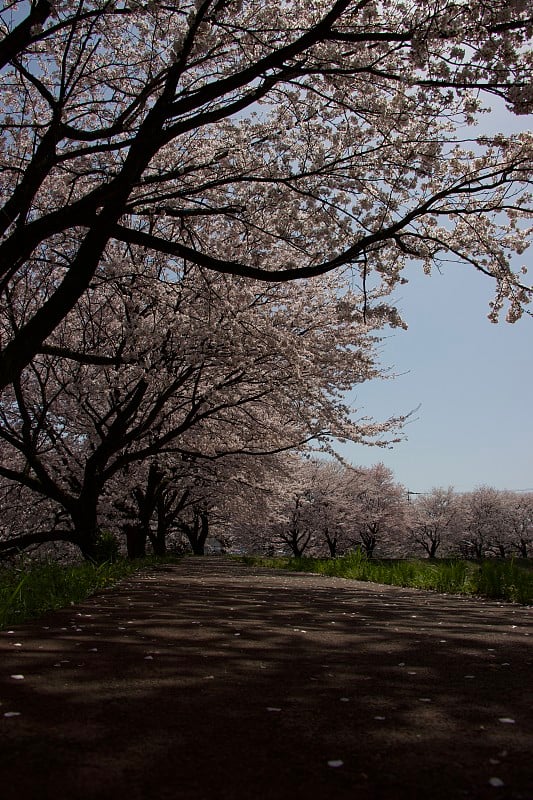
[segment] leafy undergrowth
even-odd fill
[[[96,592],[109,587],[136,571],[161,563],[176,562],[175,558],[148,558],[132,561],[122,559],[97,565],[89,563],[66,566],[53,562],[28,562],[15,567],[11,566],[0,566],[0,630],[10,626],[41,615],[48,611],[57,609],[82,601]]]
[[[406,560],[368,560],[363,553],[358,551],[342,557],[329,559],[282,557],[274,558],[244,557],[245,563],[297,571],[311,572],[325,575],[399,586],[432,590],[443,593],[456,593],[478,595],[494,599],[501,599],[526,605],[533,603],[533,563],[513,560],[508,561],[486,560],[480,563],[453,559],[434,561]]]

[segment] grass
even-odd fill
[[[148,558],[136,561],[122,559],[97,565],[86,563],[70,566],[64,566],[54,562],[23,562],[16,567],[10,566],[0,566],[0,630],[32,618],[37,617],[48,611],[58,609],[82,601],[96,592],[109,587],[136,571],[170,559]]]
[[[281,557],[277,558],[243,557],[246,563],[297,571],[313,572],[325,575],[399,586],[432,590],[443,593],[455,593],[476,595],[528,605],[533,603],[533,565],[531,561],[514,561],[486,560],[480,563],[455,559],[445,559],[437,561],[405,560],[368,560],[360,550],[346,556],[330,559]]]
[[[432,590],[444,593],[460,593],[477,595],[524,604],[533,604],[533,562],[488,560],[480,563],[458,560],[423,561],[415,560],[368,560],[361,551],[343,557],[334,559],[294,558],[261,558],[243,557],[246,563],[387,584]],[[73,566],[63,566],[55,562],[22,562],[18,567],[0,566],[0,630],[59,608],[80,602],[96,592],[111,586],[136,571],[162,562],[175,561],[175,558],[163,559],[150,558],[137,561],[120,560],[97,565],[85,563]]]

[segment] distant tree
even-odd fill
[[[163,457],[157,457],[129,467],[120,473],[105,488],[105,497],[108,501],[106,525],[111,528],[119,527],[126,538],[128,556],[133,559],[145,557],[149,543],[154,555],[166,556],[168,539],[175,527],[177,519],[187,505],[190,495],[190,487],[187,478],[189,474],[188,465],[177,459],[170,459]],[[100,514],[103,518],[106,514],[101,507]]]
[[[286,503],[286,520],[277,526],[277,537],[295,558],[300,558],[316,540],[316,532],[312,520],[312,505],[310,495],[306,489],[302,491],[296,491]]]
[[[417,497],[409,510],[408,524],[411,541],[417,546],[422,548],[428,558],[435,558],[442,546],[450,545],[458,518],[459,509],[456,495],[452,487],[446,488],[435,488],[428,494]]]
[[[305,553],[316,556],[326,553],[333,558],[348,547],[351,521],[350,497],[346,490],[348,468],[333,460],[315,459],[293,459],[291,468],[277,487],[280,497],[277,512],[277,519],[273,527],[276,536],[295,557],[301,557]]]
[[[275,519],[271,527],[271,535],[278,537],[294,556],[299,557],[303,554],[337,556],[356,546],[362,547],[368,557],[372,557],[377,547],[391,548],[402,538],[405,528],[405,489],[394,482],[392,472],[381,463],[370,468],[356,467],[319,459],[296,462],[285,479],[278,484],[279,501]]]
[[[459,533],[460,541],[460,547],[464,555],[480,559],[494,552],[503,557],[507,554],[508,548],[502,498],[501,493],[493,487],[481,486],[473,491],[462,494],[460,500],[461,529]]]
[[[533,493],[521,493],[506,491],[502,493],[503,512],[506,528],[506,538],[510,545],[522,559],[531,557],[533,550]]]
[[[325,461],[317,459],[305,465],[309,490],[310,513],[312,517],[312,527],[316,535],[316,547],[320,550],[320,542],[325,545],[327,554],[333,558],[345,552],[349,545],[349,536],[351,521],[351,498],[350,488],[352,477],[352,470],[344,465],[332,460]]]
[[[215,535],[226,543],[228,549],[240,552],[270,555],[278,554],[287,548],[278,534],[287,525],[290,515],[293,492],[301,490],[302,482],[297,478],[302,462],[302,455],[292,450],[269,454],[258,458],[245,458],[234,456],[216,464],[217,471],[221,467],[221,480],[216,495]]]
[[[356,542],[363,550],[368,558],[372,558],[376,550],[380,545],[389,544],[403,535],[406,528],[406,493],[404,487],[395,483],[392,471],[383,464],[379,463],[371,467],[365,469],[359,479],[354,479],[354,487],[357,491],[352,508],[353,529],[357,536]]]

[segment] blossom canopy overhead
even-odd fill
[[[0,289],[6,312],[0,319],[0,387],[11,384],[90,287],[117,242],[167,256],[171,262],[272,282],[309,278],[336,269],[350,269],[364,290],[378,282],[394,287],[407,260],[420,260],[427,270],[448,260],[466,262],[495,280],[494,320],[507,302],[509,320],[518,319],[531,294],[511,260],[527,246],[528,185],[531,168],[531,134],[481,136],[471,127],[492,96],[519,115],[532,109],[529,4],[521,0],[459,1],[288,0],[276,5],[263,0],[170,0],[164,3],[132,0],[4,1],[0,17],[0,176]]]

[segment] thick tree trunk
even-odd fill
[[[472,548],[474,553],[474,557],[478,560],[482,560],[484,555],[485,548],[484,543],[479,542],[475,542],[472,544]]]
[[[436,556],[437,551],[440,545],[440,540],[431,540],[429,546],[428,553],[428,557],[433,560]]]
[[[128,558],[132,560],[146,557],[146,534],[141,525],[137,524],[128,524],[123,527],[126,538],[127,550]]]
[[[84,537],[81,540],[76,542],[80,549],[82,555],[85,560],[93,563],[97,563],[98,559],[98,555],[97,550],[96,541],[88,537]]]
[[[166,541],[165,538],[159,539],[157,536],[152,542],[153,550],[155,555],[159,557],[163,557],[167,555]]]
[[[74,539],[80,550],[85,560],[93,562],[98,562],[97,543],[98,536],[97,515],[97,496],[90,499],[86,497],[80,502],[75,510],[71,514],[75,530]]]
[[[158,518],[157,530],[155,536],[151,536],[150,539],[152,545],[153,551],[156,556],[163,557],[167,554],[166,541],[166,533],[167,533],[165,521]]]
[[[202,542],[198,540],[191,542],[190,541],[192,549],[194,555],[201,556],[205,555],[205,543]]]
[[[368,559],[372,559],[374,551],[376,547],[377,541],[375,537],[371,536],[362,536],[361,539],[362,546],[366,556]]]
[[[207,512],[202,511],[198,513],[199,521],[199,525],[195,526],[198,532],[197,534],[195,546],[193,549],[195,555],[205,555],[205,546],[209,531],[209,521]]]

